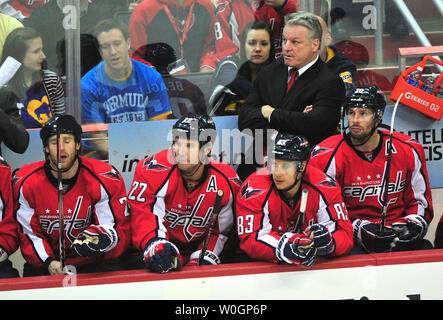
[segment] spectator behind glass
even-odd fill
[[[340,51],[337,48],[334,44],[328,27],[325,21],[322,17],[318,16],[318,19],[322,27],[322,37],[320,53],[320,57],[326,64],[331,70],[338,74],[343,81],[346,91],[346,95],[352,93],[355,87],[354,83],[356,76],[357,70],[355,64]]]
[[[165,43],[154,43],[146,45],[145,55],[145,59],[154,66],[157,71],[162,75],[167,90],[173,114],[169,118],[179,118],[187,113],[202,114],[206,114],[206,104],[204,95],[200,88],[187,79],[174,77],[169,72],[175,67],[177,58],[173,48],[169,45]]]
[[[26,128],[41,128],[52,115],[50,109],[48,97],[43,86],[42,77],[42,64],[46,57],[43,48],[42,38],[36,30],[24,27],[13,30],[6,39],[1,59],[1,65],[9,55],[22,64],[19,69],[8,83],[8,88],[13,91],[18,98],[17,100],[23,124]]]
[[[27,27],[31,27],[35,29],[41,34],[45,48],[49,68],[61,75],[65,75],[65,70],[56,68],[63,65],[57,59],[58,52],[56,48],[60,48],[60,43],[65,37],[65,27],[67,24],[71,27],[79,28],[80,34],[92,34],[94,26],[103,19],[112,18],[115,12],[126,9],[126,0],[96,0],[92,1],[84,0],[78,0],[80,10],[79,14],[80,23],[79,27],[72,24],[75,12],[69,7],[65,8],[66,0],[54,0],[44,5],[38,7],[34,9],[29,17],[22,22]]]
[[[254,15],[256,20],[262,20],[268,23],[272,30],[275,43],[274,43],[276,58],[280,57],[282,54],[282,33],[284,25],[284,17],[289,14],[299,11],[299,0],[260,0],[257,8]]]
[[[355,86],[377,86],[381,91],[386,92],[391,91],[394,86],[394,81],[392,82],[381,73],[376,72],[372,70],[368,69],[369,59],[369,54],[367,49],[360,43],[349,40],[345,40],[340,42],[336,44],[337,48],[348,58],[354,62],[358,70],[354,82]]]
[[[0,13],[0,56],[1,56],[5,40],[9,33],[13,30],[20,27],[23,27],[23,25],[20,21],[15,18],[14,18],[2,13]]]
[[[1,5],[0,11],[4,13],[21,21],[25,19],[30,16],[31,12],[36,8],[49,2],[53,0],[4,0],[0,1]]]
[[[215,45],[214,22],[215,21],[213,4],[208,0],[144,0],[137,5],[132,14],[129,23],[129,28],[131,39],[131,44],[132,58],[139,60],[144,60],[144,53],[142,50],[146,44],[162,42],[168,43],[175,51],[180,60],[182,66],[186,68],[186,72],[212,72],[215,68],[216,64]]]
[[[116,19],[105,19],[97,24],[94,34],[103,61],[84,75],[81,80],[81,90],[82,120],[84,124],[117,123],[166,119],[172,112],[164,82],[160,74],[153,68],[130,58],[129,53],[129,46],[130,42],[128,28],[124,23]],[[92,136],[100,139],[88,145],[84,144],[84,153],[90,148],[99,153],[99,159],[107,159],[108,153],[108,141],[102,139],[105,135],[100,132]]]
[[[240,51],[238,55],[225,58],[218,64],[217,69],[212,80],[212,93],[209,101],[211,110],[211,114],[222,115],[227,115],[238,114],[238,110],[248,95],[259,71],[265,66],[275,60],[275,54],[273,36],[272,31],[266,22],[258,20],[249,23],[245,28],[240,40]]]
[[[239,53],[241,40],[239,39],[244,32],[247,25],[251,22],[255,20],[254,15],[257,3],[252,0],[217,0],[216,3],[215,20],[216,18],[215,26],[216,52],[218,61],[219,60]]]

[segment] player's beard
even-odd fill
[[[68,157],[68,161],[64,162],[62,162],[61,171],[63,173],[68,171],[74,166],[75,162],[77,159],[77,154],[73,155],[75,156]],[[49,160],[51,165],[51,169],[54,171],[57,171],[57,160],[56,156],[54,157],[51,155],[49,155]]]
[[[352,126],[349,128],[350,132],[350,135],[353,146],[359,146],[364,144],[369,140],[376,130],[376,126],[375,125],[370,128],[365,129],[360,126]],[[352,127],[353,129],[355,127],[360,128],[361,132],[357,134],[352,131]]]

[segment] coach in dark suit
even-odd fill
[[[238,126],[241,131],[245,129],[274,129],[281,132],[303,135],[314,145],[330,135],[336,134],[340,116],[340,108],[345,99],[345,88],[343,82],[337,74],[333,73],[319,57],[322,34],[322,29],[316,15],[306,12],[291,13],[285,17],[285,26],[283,32],[283,42],[282,47],[283,57],[262,69],[258,75],[252,91],[239,111]],[[244,174],[244,168],[241,164],[238,170],[240,177],[245,178],[250,172]],[[291,86],[291,74],[295,76]],[[262,164],[256,158],[255,163]]]

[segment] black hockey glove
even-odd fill
[[[118,236],[116,231],[113,227],[102,225],[91,225],[80,234],[78,238],[74,242],[71,247],[76,254],[84,257],[96,255],[102,252],[106,252],[111,250],[115,247],[118,242]]]
[[[392,228],[395,230],[397,237],[394,242],[393,245],[395,251],[411,250],[414,243],[422,239],[426,234],[428,227],[427,223],[421,216],[417,215],[409,215],[396,221],[392,224]]]
[[[335,242],[332,237],[328,229],[324,225],[320,224],[313,224],[307,228],[304,232],[307,235],[311,235],[312,232],[313,234],[314,243],[317,250],[316,256],[325,256],[329,255],[333,253],[335,249]]]
[[[164,273],[172,271],[179,270],[181,266],[180,260],[180,256],[178,248],[172,243],[165,239],[157,238],[153,238],[147,245],[144,251],[143,259],[148,269],[154,272],[160,273]]]
[[[396,234],[393,228],[389,227],[384,227],[382,231],[380,229],[380,224],[375,223],[371,223],[370,221],[358,219],[354,221],[353,225],[354,231],[354,241],[356,242],[364,249],[368,252],[386,252],[391,250],[391,244],[394,240],[396,238]]]
[[[313,238],[309,238],[304,234],[295,234],[288,232],[282,235],[275,250],[275,254],[278,260],[285,262],[289,264],[302,264],[308,267],[312,266],[315,261],[317,251],[315,247]]]

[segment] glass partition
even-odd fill
[[[66,111],[74,116],[83,124],[109,123],[177,118],[187,112],[208,113],[213,116],[235,115],[247,96],[258,70],[282,55],[281,40],[284,15],[301,10],[313,12],[325,21],[325,48],[320,57],[339,73],[349,70],[349,77],[343,77],[343,81],[351,81],[356,86],[376,85],[389,97],[400,71],[398,65],[398,48],[443,44],[442,10],[437,1],[389,0],[366,1],[362,0],[271,0],[263,2],[248,0],[172,0],[165,2],[154,0],[42,0],[38,1],[2,0],[0,4],[4,37],[2,47],[7,46],[6,55],[12,55],[23,65],[9,84],[17,93],[27,127],[39,127],[52,115],[40,84],[43,77],[38,66],[45,59],[47,64],[46,68],[61,77],[65,92]],[[22,35],[16,34],[6,43],[6,36],[16,28],[26,27]],[[421,57],[406,60],[406,67],[416,63]],[[440,71],[430,66],[424,72],[431,75]],[[271,30],[261,24],[256,20],[264,20]],[[36,50],[33,56],[25,54],[30,49]],[[39,106],[32,104],[36,100],[41,102]],[[4,49],[2,62],[6,59]]]

